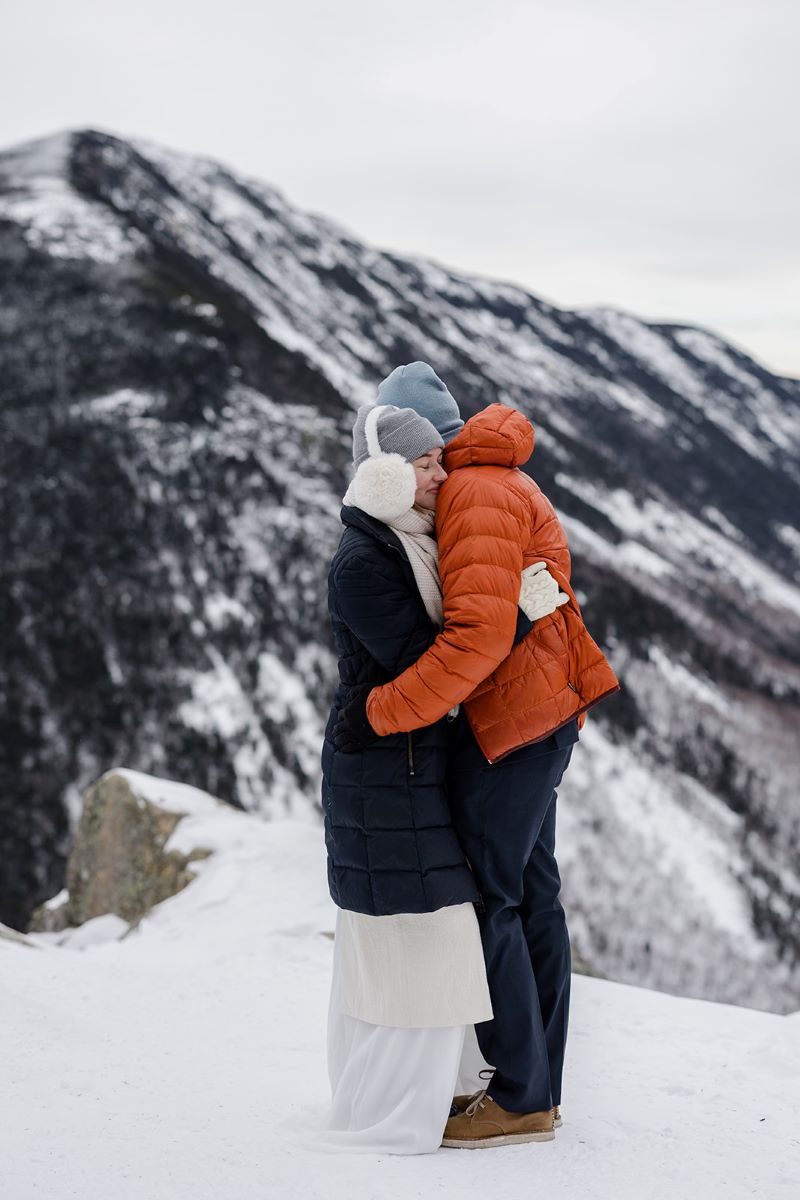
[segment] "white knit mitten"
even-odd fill
[[[568,602],[569,596],[559,590],[558,582],[548,573],[545,561],[541,561],[533,564],[523,570],[521,577],[521,586],[519,605],[530,621],[535,621],[554,612],[556,608]]]

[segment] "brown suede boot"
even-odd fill
[[[484,1090],[471,1098],[466,1108],[448,1119],[443,1136],[442,1146],[460,1148],[484,1148],[538,1141],[545,1141],[554,1139],[554,1114],[552,1109],[535,1113],[513,1113],[505,1110],[488,1096]]]
[[[473,1098],[473,1095],[463,1094],[454,1096],[450,1113],[451,1117],[463,1112]],[[559,1104],[552,1107],[554,1122],[554,1128],[561,1128],[563,1121]]]

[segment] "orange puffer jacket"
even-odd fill
[[[493,763],[519,747],[541,740],[577,716],[582,726],[586,709],[620,688],[615,674],[587,630],[570,583],[570,556],[564,531],[552,505],[537,485],[517,468],[533,454],[534,428],[519,411],[494,403],[468,421],[443,452],[448,477],[437,499],[437,531],[444,602],[444,628],[430,648],[409,668],[390,683],[373,689],[367,700],[368,721],[379,735],[418,729],[438,721],[457,703],[464,702],[470,726],[488,762]],[[523,568],[541,559],[570,601],[536,622],[527,636],[512,649]]]

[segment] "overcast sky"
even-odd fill
[[[2,0],[0,7],[0,146],[63,129],[93,126],[208,155],[276,185],[295,203],[336,218],[364,240],[519,284],[561,306],[611,304],[650,319],[677,319],[715,328],[775,370],[800,376],[800,169],[798,158],[800,7],[796,0],[468,0],[314,0],[140,0],[123,6],[106,0]]]

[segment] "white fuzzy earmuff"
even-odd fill
[[[366,416],[364,431],[370,457],[360,464],[348,489],[346,500],[378,520],[389,522],[405,514],[413,507],[416,490],[416,476],[412,464],[398,453],[384,453],[380,448],[377,430],[377,423],[382,406],[376,406]]]

